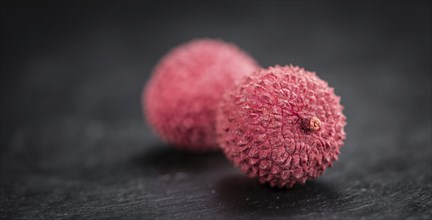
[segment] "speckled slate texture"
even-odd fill
[[[1,7],[1,96],[0,219],[100,219],[104,218],[183,219],[209,218],[250,219],[274,218],[313,219],[430,219],[432,214],[431,77],[431,3],[426,1],[404,2],[326,2],[206,3],[112,2],[80,2],[8,3]],[[245,177],[219,153],[196,155],[176,150],[160,142],[141,118],[140,99],[142,88],[158,59],[170,48],[193,37],[218,37],[234,42],[257,59],[263,66],[292,63],[315,71],[333,87],[342,100],[348,120],[346,145],[341,150],[340,159],[317,180],[286,190],[271,189]]]

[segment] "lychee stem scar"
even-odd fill
[[[311,116],[313,117],[305,118],[305,119],[303,123],[303,129],[307,131],[318,131],[321,127],[321,123],[320,119],[315,116]]]

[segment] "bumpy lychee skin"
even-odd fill
[[[291,187],[296,183],[303,183],[307,180],[315,178],[322,174],[326,168],[332,166],[333,161],[337,160],[342,145],[345,138],[344,126],[346,125],[346,118],[342,112],[343,108],[340,103],[340,97],[336,96],[333,89],[324,81],[317,77],[315,73],[306,71],[302,68],[293,66],[275,67],[259,70],[249,77],[236,88],[226,94],[221,102],[217,117],[217,127],[218,141],[227,157],[246,174],[253,178],[258,178],[260,183],[267,183],[272,186],[283,187]]]
[[[179,46],[171,51],[161,59],[155,68],[152,77],[143,91],[143,108],[148,121],[158,135],[167,142],[179,147],[195,151],[206,151],[219,149],[216,143],[215,128],[215,116],[218,104],[225,90],[233,86],[236,80],[250,74],[259,68],[254,59],[234,45],[219,40],[205,39],[198,39]]]

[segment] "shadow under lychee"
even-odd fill
[[[223,208],[232,212],[253,215],[261,214],[266,217],[270,217],[275,214],[283,214],[286,216],[305,215],[310,214],[305,210],[314,210],[314,212],[326,212],[328,206],[338,200],[341,195],[333,188],[327,184],[319,181],[310,181],[303,185],[296,185],[290,189],[284,189],[272,188],[267,185],[258,184],[257,180],[251,179],[243,175],[239,174],[224,177],[217,183],[216,188],[218,195],[217,199],[223,206]]]
[[[230,166],[224,155],[220,152],[204,152],[196,153],[175,148],[175,147],[164,144],[160,144],[160,146],[156,146],[132,158],[132,162],[142,169],[149,170],[154,170],[161,174],[165,174],[182,172],[193,173],[199,173],[206,172],[215,168],[219,168],[222,166]]]

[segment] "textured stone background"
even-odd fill
[[[88,2],[6,3],[1,8],[1,120],[0,217],[5,219],[16,218],[39,219],[128,217],[155,218],[224,218],[247,219],[275,217],[301,219],[349,219],[353,218],[386,219],[410,218],[417,219],[430,219],[432,214],[431,77],[431,3],[426,1],[404,2],[286,2],[248,3],[140,2]],[[252,55],[264,66],[293,63],[314,71],[336,88],[336,93],[341,96],[349,124],[346,128],[348,136],[339,161],[320,178],[289,190],[277,190],[262,186],[240,174],[221,154],[196,155],[177,151],[161,142],[143,121],[140,106],[140,93],[155,63],[169,48],[195,37],[215,37],[234,42]]]

